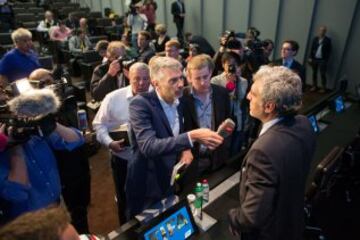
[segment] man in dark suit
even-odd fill
[[[202,54],[192,58],[187,65],[187,78],[190,85],[184,89],[184,96],[179,100],[183,103],[184,123],[185,130],[190,130],[200,128],[208,128],[216,131],[220,124],[225,120],[230,117],[230,100],[228,92],[224,87],[211,84],[211,77],[214,66],[211,58],[208,55]],[[198,165],[198,172],[200,173],[206,170],[215,170],[223,165],[229,154],[229,142],[226,141],[227,144],[223,144],[214,151],[211,151],[204,146],[197,144],[193,151],[195,159],[199,159],[192,164]]]
[[[98,101],[102,101],[105,96],[109,93],[117,89],[124,87],[128,85],[128,80],[125,75],[123,70],[121,72],[121,67],[118,58],[125,55],[125,46],[122,42],[118,41],[113,41],[108,46],[106,55],[108,60],[104,63],[96,67],[94,70],[91,81],[91,95],[94,100]]]
[[[302,64],[301,64],[293,58],[297,55],[299,49],[299,45],[296,41],[290,40],[285,40],[282,45],[281,52],[281,58],[274,61],[272,65],[279,66],[284,66],[290,69],[299,75],[300,79],[301,77],[303,91],[304,89],[305,91],[305,69]]]
[[[183,43],[183,30],[184,26],[185,10],[185,5],[183,1],[184,0],[177,0],[173,2],[171,6],[171,12],[173,16],[173,20],[176,25],[177,31],[177,37],[180,43]]]
[[[230,229],[234,235],[241,235],[241,240],[286,240],[303,239],[304,221],[303,216],[305,183],[315,148],[316,136],[306,116],[296,115],[296,111],[300,108],[302,100],[301,80],[296,74],[283,67],[277,67],[263,66],[254,76],[254,82],[247,97],[250,101],[250,115],[260,120],[263,125],[258,138],[253,145],[243,160],[240,178],[240,206],[229,211]]]
[[[331,52],[332,48],[331,39],[326,36],[327,29],[326,26],[321,26],[318,31],[318,35],[313,39],[311,49],[310,56],[308,60],[312,68],[313,72],[313,87],[309,90],[314,91],[318,90],[317,77],[318,69],[320,69],[320,73],[322,82],[322,86],[319,91],[320,93],[324,93],[326,89],[326,85],[327,81],[326,76],[327,65]]]
[[[181,63],[174,59],[167,57],[157,57],[150,62],[150,75],[155,91],[139,94],[131,102],[129,108],[129,116],[133,138],[133,146],[134,159],[128,163],[128,173],[126,181],[127,213],[128,218],[140,213],[145,209],[164,198],[173,194],[172,186],[170,186],[170,180],[174,165],[179,161],[189,165],[193,158],[190,150],[194,142],[198,142],[204,145],[210,149],[214,149],[223,142],[223,138],[215,132],[204,128],[194,130],[184,133],[183,129],[183,116],[178,99],[181,97],[184,84],[183,82],[182,67]]]

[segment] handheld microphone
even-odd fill
[[[229,118],[220,124],[220,125],[217,131],[218,134],[224,138],[225,138],[231,135],[235,128],[235,123]]]

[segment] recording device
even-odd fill
[[[56,126],[55,114],[60,107],[61,103],[59,99],[51,89],[33,89],[17,96],[8,102],[6,106],[0,109],[0,122],[2,122],[12,129],[10,133],[12,140],[9,144],[10,146],[25,142],[29,139],[31,135],[47,136],[55,130]]]
[[[122,56],[117,59],[117,60],[121,67],[121,69],[124,69],[129,70],[131,66],[135,63],[136,63],[137,60],[135,58],[131,58],[124,56]]]
[[[220,125],[217,131],[218,134],[224,138],[225,138],[231,135],[235,128],[235,123],[229,118],[228,118]]]
[[[232,65],[229,65],[228,71],[230,72],[228,73],[235,74],[236,72],[236,66],[234,64],[230,64]]]
[[[222,35],[221,39],[225,39],[222,41],[220,41],[220,45],[224,47],[226,47],[228,42],[230,39],[235,37],[235,32],[231,30],[226,30]]]

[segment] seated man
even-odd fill
[[[53,153],[53,149],[66,149],[70,151],[83,144],[83,138],[80,132],[72,128],[66,127],[54,121],[39,125],[43,132],[43,136],[33,133],[27,135],[27,139],[21,139],[18,144],[0,153],[0,197],[8,202],[8,206],[5,211],[9,219],[16,217],[21,214],[30,211],[42,208],[59,203],[60,199],[61,188],[57,164]],[[36,95],[22,95],[12,100],[18,103],[27,101]],[[41,98],[57,102],[55,95],[46,91]],[[12,105],[12,101],[8,104]],[[53,107],[58,109],[58,106]]]
[[[130,218],[164,198],[173,194],[173,189],[170,185],[170,180],[172,171],[175,164],[180,161],[187,165],[191,163],[193,157],[190,150],[194,142],[198,142],[205,145],[210,149],[214,149],[223,142],[223,138],[213,131],[209,129],[203,128],[185,132],[183,126],[183,114],[178,100],[182,93],[184,82],[183,84],[182,66],[177,60],[166,57],[157,57],[151,60],[150,67],[150,71],[151,81],[155,88],[155,91],[139,94],[130,102],[129,111],[129,120],[134,138],[132,142],[133,146],[133,160],[128,163],[128,171],[126,183],[127,217]]]
[[[149,61],[155,54],[154,50],[150,47],[151,36],[149,32],[145,31],[142,31],[138,33],[137,42],[139,52],[138,61],[141,62],[148,63]]]
[[[119,220],[121,224],[126,223],[125,210],[126,201],[125,194],[125,184],[127,169],[127,164],[132,158],[132,154],[130,146],[124,146],[124,139],[114,140],[109,134],[110,131],[117,128],[122,127],[127,131],[129,120],[129,111],[128,109],[130,101],[139,93],[148,91],[150,84],[150,80],[149,69],[147,65],[143,63],[136,63],[130,67],[129,74],[129,79],[130,85],[113,91],[107,95],[102,102],[101,106],[93,121],[93,127],[96,131],[98,141],[111,150],[111,164],[113,172],[118,210]]]
[[[96,67],[93,73],[91,81],[91,96],[97,101],[102,101],[105,96],[109,93],[117,89],[124,87],[128,85],[128,81],[125,76],[122,67],[119,62],[119,58],[125,56],[125,47],[123,43],[119,41],[112,41],[108,46],[106,54],[107,62],[100,65]]]
[[[22,28],[17,28],[11,35],[15,48],[6,53],[0,61],[0,89],[5,87],[16,80],[27,77],[32,71],[40,67],[37,54],[33,50],[32,34],[29,30]]]
[[[36,30],[39,32],[45,32],[47,37],[50,29],[50,28],[57,25],[57,23],[54,19],[53,14],[51,11],[46,11],[44,16],[44,20],[40,21],[40,23],[38,25]]]
[[[99,41],[98,41],[95,47],[95,51],[100,55],[102,59],[102,63],[106,63],[107,62],[106,51],[107,53],[107,48],[109,44],[109,41],[105,40],[101,40]]]
[[[87,36],[89,36],[93,35],[93,32],[91,31],[90,30],[87,19],[85,18],[80,18],[79,23],[79,29],[80,29],[85,33],[86,33]]]
[[[66,27],[65,23],[62,19],[60,22],[59,20],[58,26],[55,26],[51,28],[50,36],[50,40],[63,42],[67,40],[71,35],[72,31],[70,28]]]
[[[75,31],[75,35],[72,36],[69,40],[69,49],[71,54],[75,56],[79,56],[85,51],[92,49],[92,44],[87,34],[82,29],[78,29]]]

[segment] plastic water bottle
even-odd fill
[[[205,203],[209,202],[209,190],[210,192],[209,185],[207,179],[205,179],[202,181],[203,197],[203,202]]]
[[[196,185],[195,190],[195,194],[196,198],[194,204],[195,208],[195,212],[196,212],[195,216],[199,216],[197,217],[202,218],[202,208],[203,194],[203,190],[202,185],[199,181]]]
[[[195,189],[195,193],[196,199],[194,203],[195,208],[197,209],[201,208],[202,205],[203,191],[202,185],[199,181],[196,185]]]

